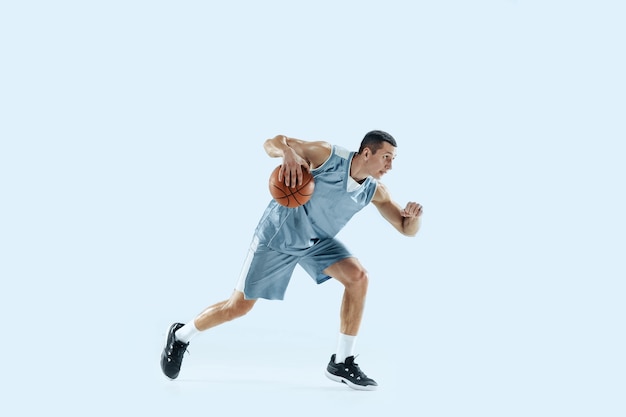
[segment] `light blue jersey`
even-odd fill
[[[265,243],[271,248],[279,251],[297,254],[302,250],[308,249],[320,240],[335,237],[338,233],[356,213],[369,204],[376,190],[377,185],[376,180],[371,177],[366,178],[362,184],[358,184],[349,176],[352,157],[354,153],[333,145],[330,157],[319,167],[311,171],[315,181],[315,189],[311,198],[305,205],[295,208],[285,208],[272,199],[256,229],[256,234],[261,242]]]
[[[305,205],[295,208],[287,208],[272,200],[265,211],[258,225],[236,289],[242,291],[248,299],[264,298],[271,299],[282,299],[296,264],[304,268],[319,284],[330,278],[323,271],[338,261],[352,256],[342,243],[334,238],[355,214],[371,202],[378,184],[374,178],[368,177],[360,185],[350,177],[350,167],[354,153],[333,145],[330,157],[319,167],[311,171],[315,181],[315,189],[311,198]]]

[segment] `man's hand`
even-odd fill
[[[422,215],[423,209],[422,205],[419,204],[415,202],[409,202],[406,206],[402,211],[401,213],[402,217],[409,218],[413,218],[418,217]]]
[[[303,179],[302,168],[309,170],[309,166],[306,160],[299,155],[292,149],[288,148],[284,153],[283,162],[279,171],[278,180],[284,182],[286,186],[296,187],[298,184],[302,184]]]

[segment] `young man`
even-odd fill
[[[327,366],[326,375],[332,380],[345,383],[353,389],[374,390],[378,384],[363,373],[354,361],[354,348],[363,313],[368,283],[367,272],[357,259],[335,237],[355,213],[372,202],[386,220],[404,235],[414,236],[420,229],[422,206],[412,201],[403,208],[392,200],[386,187],[377,181],[391,169],[397,146],[394,138],[384,131],[370,131],[363,139],[358,152],[351,152],[325,142],[309,142],[280,135],[266,141],[264,147],[269,157],[283,157],[278,179],[290,187],[302,182],[302,169],[310,170],[315,180],[315,190],[309,202],[298,208],[286,208],[271,200],[256,229],[250,249],[234,292],[229,299],[217,303],[207,308],[187,324],[175,323],[170,327],[161,359],[161,366],[165,375],[171,379],[177,378],[184,354],[192,337],[198,333],[244,315],[250,311],[258,299],[283,299],[289,280],[297,263],[319,284],[333,277],[345,286],[340,312],[340,331],[337,349]]]

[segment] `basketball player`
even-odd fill
[[[294,268],[298,264],[319,284],[331,278],[338,280],[345,287],[340,312],[340,330],[337,347],[327,366],[326,375],[331,379],[359,390],[375,390],[378,384],[362,372],[354,360],[355,343],[361,322],[368,284],[368,276],[364,267],[335,236],[358,211],[372,202],[382,216],[401,233],[413,237],[420,229],[422,206],[412,201],[403,208],[392,200],[386,187],[377,181],[391,169],[396,153],[396,140],[384,131],[370,131],[363,139],[358,152],[351,152],[325,142],[309,142],[280,135],[266,141],[264,147],[269,156],[284,158],[278,179],[290,187],[302,183],[302,169],[310,170],[315,180],[315,190],[309,202],[297,208],[287,208],[272,200],[258,223],[242,272],[231,297],[207,308],[186,324],[174,323],[169,329],[161,360],[162,372],[172,380],[178,377],[184,354],[192,337],[198,333],[247,314],[259,299],[282,300]]]

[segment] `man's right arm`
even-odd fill
[[[278,135],[273,138],[266,140],[264,144],[264,148],[267,154],[271,157],[282,157],[283,161],[279,175],[279,181],[284,179],[286,186],[294,186],[298,183],[302,183],[302,166],[309,170],[316,168],[323,164],[329,157],[332,149],[330,144],[326,142],[309,142],[280,135]]]

